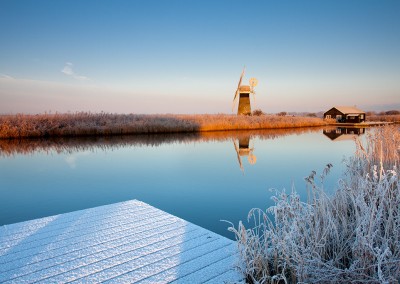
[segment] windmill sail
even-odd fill
[[[245,71],[245,67],[244,67],[242,72],[240,78],[237,89],[236,90],[233,101],[232,110],[233,111],[234,106],[236,98],[238,97],[239,91],[242,81]]]
[[[240,156],[239,151],[240,151],[238,146],[237,145],[235,140],[233,139],[232,138],[233,142],[234,145],[235,149],[235,150],[237,154],[237,157],[241,171],[244,172],[244,168],[242,162],[242,160]]]

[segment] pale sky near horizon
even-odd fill
[[[247,66],[244,82],[255,76],[259,81],[254,108],[259,108],[268,113],[283,111],[313,112],[324,111],[335,105],[356,106],[365,110],[378,110],[400,109],[400,0],[368,0],[240,1],[234,0],[198,1],[158,0],[135,1],[21,0],[0,0],[0,113],[31,113],[81,111],[123,113],[231,113],[232,100],[243,66]]]

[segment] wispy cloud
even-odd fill
[[[0,72],[0,79],[4,79],[13,80],[14,78],[13,77],[6,74],[1,74]]]
[[[89,155],[91,153],[88,151],[83,151],[85,152],[75,153],[70,155],[65,158],[66,163],[68,164],[71,169],[75,169],[77,166],[77,162],[78,158]]]
[[[90,80],[89,79],[88,77],[76,74],[73,70],[73,64],[71,62],[67,62],[64,67],[64,68],[60,71],[66,75],[71,77],[77,80],[84,81]]]

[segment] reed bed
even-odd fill
[[[195,132],[229,130],[264,129],[273,128],[285,128],[315,126],[319,126],[326,125],[326,122],[318,118],[302,117],[282,117],[273,115],[251,116],[242,116],[218,114],[216,115],[152,115],[95,113],[79,112],[80,113],[62,114],[48,114],[28,115],[24,114],[10,115],[0,115],[0,138],[12,138],[78,136],[111,135],[162,133]]]
[[[366,118],[367,121],[374,121],[372,122],[378,121],[387,122],[400,123],[400,115],[367,115]]]
[[[375,130],[367,137],[366,145],[357,140],[357,151],[354,157],[347,160],[347,169],[343,178],[339,183],[339,187],[333,196],[326,195],[323,188],[323,181],[332,166],[329,163],[320,176],[314,171],[306,179],[310,196],[307,201],[301,201],[299,195],[294,187],[288,194],[284,191],[275,191],[273,198],[276,204],[266,210],[254,209],[250,211],[248,217],[251,222],[247,227],[241,221],[237,227],[232,225],[229,229],[235,234],[241,258],[239,267],[249,283],[400,283],[400,217],[399,166],[400,129],[395,126],[386,126]]]

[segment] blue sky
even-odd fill
[[[327,109],[334,105],[355,105],[366,110],[400,109],[400,1],[341,0],[267,1],[150,1],[58,1],[0,0],[0,113],[31,113],[81,111],[127,113],[231,113],[232,100],[242,68],[246,66],[245,83],[252,76],[259,80],[254,107],[269,113],[284,111],[306,111],[315,112]]]

